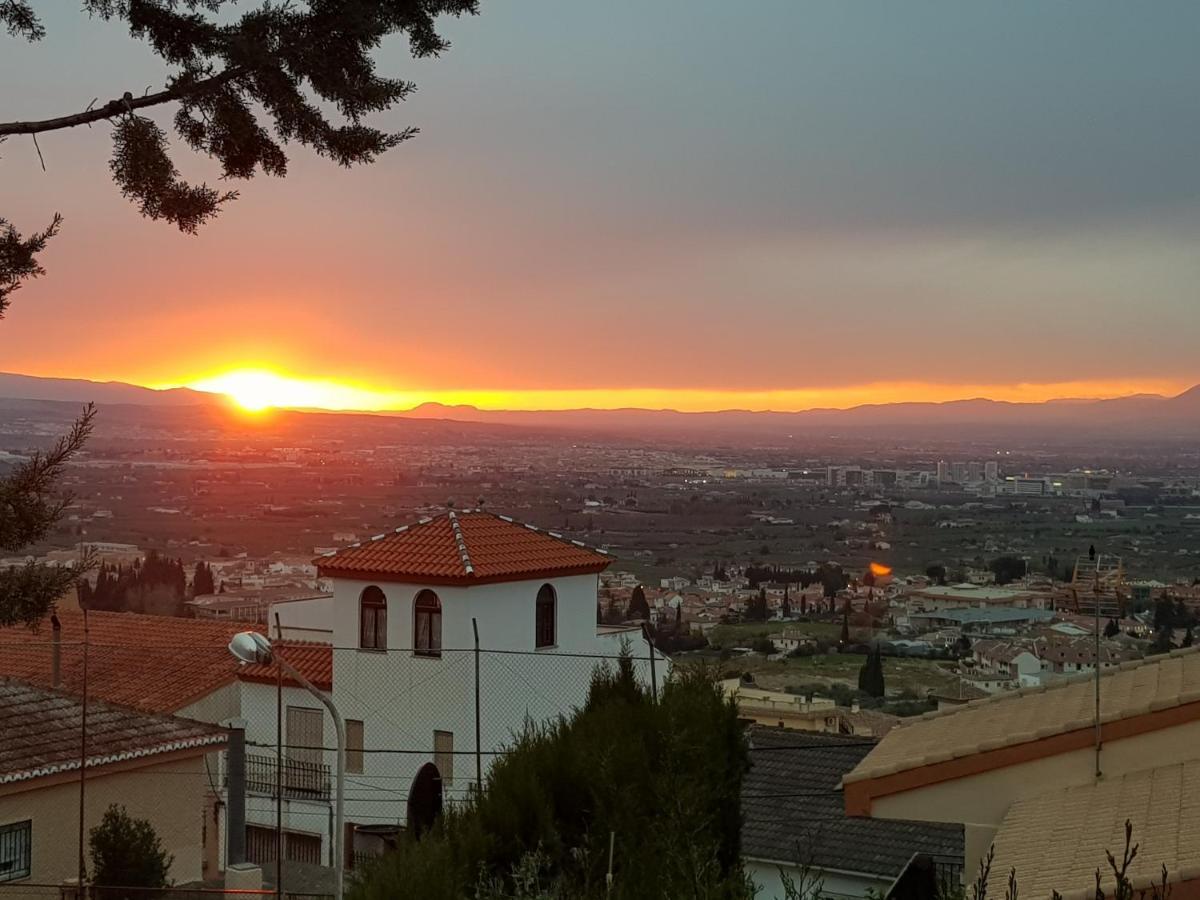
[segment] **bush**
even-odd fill
[[[370,867],[349,895],[356,900],[526,897],[629,900],[644,897],[703,896],[724,900],[749,900],[751,893],[740,863],[740,788],[749,757],[735,705],[722,695],[714,673],[701,666],[675,670],[656,705],[635,679],[630,659],[622,659],[615,670],[604,667],[596,673],[586,706],[570,719],[527,728],[508,753],[493,764],[483,794],[447,811],[437,825],[419,839],[405,838],[397,849]],[[610,834],[614,836],[612,893],[606,892]]]
[[[151,889],[137,892],[139,898],[151,898],[163,896],[155,889],[169,887],[168,873],[174,858],[166,854],[157,835],[149,821],[130,817],[124,807],[114,804],[107,809],[99,825],[91,829],[89,836],[89,848],[93,866],[92,880],[97,886],[97,896],[103,900],[115,900],[126,895],[126,891],[113,890],[110,886]]]
[[[751,644],[751,649],[758,653],[766,655],[774,654],[776,650],[774,643],[768,636],[757,636]]]

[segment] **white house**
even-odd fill
[[[596,625],[598,577],[612,557],[558,536],[487,512],[450,512],[323,556],[316,562],[333,595],[273,604],[270,629],[278,654],[332,698],[347,723],[347,852],[371,850],[372,835],[420,823],[444,799],[462,798],[510,742],[527,724],[569,714],[584,701],[596,665],[611,664],[626,648],[643,683],[650,684],[650,650],[639,630]],[[274,857],[277,683],[273,666],[239,666],[225,647],[235,632],[264,626],[223,620],[185,619],[92,611],[89,626],[94,649],[89,676],[91,696],[152,713],[167,713],[244,730],[246,763],[246,850],[252,862]],[[286,677],[281,688],[284,762],[282,812],[286,859],[325,865],[332,863],[333,789],[335,730],[320,701]],[[61,638],[48,622],[34,639],[23,628],[0,629],[0,673],[77,691],[81,682],[82,613],[61,608]],[[209,824],[203,869],[207,878],[225,868],[228,825],[228,762],[224,753],[212,752],[205,772],[208,795],[193,815]],[[669,672],[669,659],[656,651],[653,669],[659,690]],[[479,742],[476,746],[476,626],[479,638]],[[275,634],[274,614],[279,613],[281,635]]]
[[[650,682],[650,651],[639,631],[597,626],[598,576],[613,560],[608,554],[509,518],[477,510],[443,513],[318,558],[318,572],[332,584],[333,700],[350,726],[352,742],[358,742],[351,776],[355,799],[346,821],[377,831],[385,827],[421,827],[443,802],[465,797],[502,749],[530,722],[543,722],[569,713],[583,703],[596,665],[608,664],[627,647],[644,682]],[[653,670],[660,687],[668,672],[669,660],[655,651]],[[331,725],[324,733],[323,745],[332,744]]]

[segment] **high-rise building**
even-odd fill
[[[998,461],[994,460],[988,460],[984,466],[984,477],[987,482],[997,482],[999,479],[999,472]]]
[[[984,470],[983,463],[976,461],[972,461],[967,464],[967,483],[978,483],[984,481]]]
[[[937,482],[939,485],[951,483],[952,481],[950,465],[947,461],[943,460],[938,462],[937,467]]]

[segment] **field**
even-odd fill
[[[752,674],[759,685],[767,689],[778,690],[809,684],[827,685],[835,683],[857,686],[858,672],[864,661],[865,656],[853,654],[831,654],[771,661],[755,654],[729,661],[729,667]],[[885,658],[883,662],[886,688],[889,695],[903,691],[912,692],[922,697],[932,690],[948,689],[957,684],[958,679],[947,667],[953,663],[941,663],[929,660],[900,658]]]
[[[709,633],[709,643],[716,648],[749,647],[756,638],[778,633],[786,629],[809,635],[816,638],[834,642],[840,637],[841,624],[824,622],[794,622],[776,621],[719,625]]]

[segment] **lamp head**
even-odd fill
[[[227,647],[232,655],[242,662],[266,664],[272,662],[272,650],[270,641],[263,635],[256,632],[243,632],[234,636]]]

